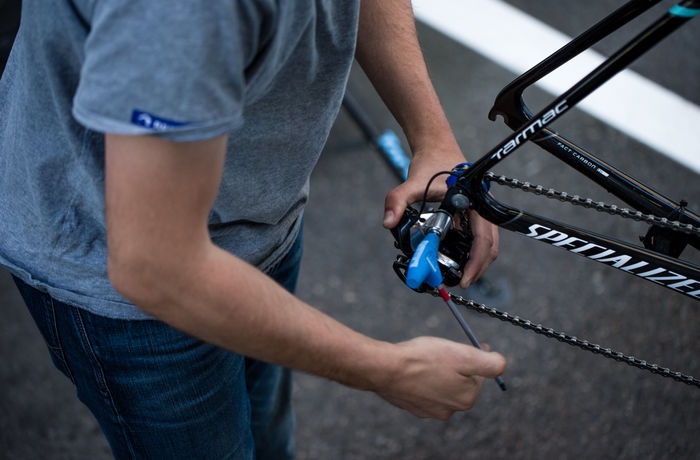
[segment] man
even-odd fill
[[[0,259],[14,275],[21,292],[48,345],[55,365],[75,383],[79,398],[95,413],[116,458],[290,458],[293,454],[289,372],[276,365],[312,373],[358,389],[369,390],[418,416],[444,419],[473,405],[485,377],[500,375],[506,365],[502,356],[441,339],[424,337],[398,344],[376,341],[353,331],[292,296],[299,262],[302,212],[308,192],[308,178],[340,105],[351,62],[355,56],[404,129],[414,155],[408,180],[386,196],[384,227],[395,227],[406,206],[419,199],[430,176],[464,161],[428,77],[416,37],[409,0],[323,1],[270,1],[153,2],[77,0],[47,3],[24,1],[21,26],[0,89],[7,108],[0,117]],[[474,217],[475,244],[461,284],[465,287],[478,278],[497,254],[497,235],[493,226]]]

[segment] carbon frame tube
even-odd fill
[[[596,89],[668,35],[691,18],[666,13],[659,19],[573,86],[534,116],[521,125],[510,135],[481,158],[464,174],[460,176],[458,183],[470,181],[474,177],[483,178],[486,171],[511,153],[526,141],[534,137],[543,130],[546,125],[558,118]],[[472,183],[471,188],[478,191],[482,185]]]
[[[678,212],[681,204],[666,196],[580,147],[552,130],[545,128],[543,138],[533,139],[536,144],[570,166],[577,170],[632,207],[642,212],[679,221],[681,223],[700,227],[700,216],[691,209],[684,207],[682,212]],[[700,238],[693,235],[686,235],[687,242],[696,248],[700,250]]]
[[[682,214],[678,215],[679,203],[667,197],[633,177],[609,164],[549,128],[544,128],[539,135],[533,136],[530,140],[583,174],[632,207],[643,212],[663,217],[672,217],[682,223],[700,226],[700,216],[686,208]],[[522,98],[524,90],[592,45],[658,3],[660,0],[632,0],[574,39],[566,45],[507,85],[498,95],[488,117],[493,120],[500,114],[509,127],[516,129],[534,117]],[[700,250],[700,238],[688,236],[686,241]],[[700,2],[684,2],[683,6],[692,6]],[[633,46],[633,41],[627,46]]]
[[[484,186],[484,177],[488,170],[508,156],[525,142],[534,138],[540,140],[556,134],[544,127],[559,117],[657,43],[690,19],[691,15],[679,15],[668,12],[541,111],[517,127],[514,132],[477,161],[466,171],[458,177],[455,187],[470,198],[472,205],[481,216],[502,227],[557,246],[569,246],[577,244],[593,245],[584,250],[579,245],[568,251],[580,254],[677,291],[700,301],[700,267],[695,265],[598,234],[530,214],[504,205],[488,195]],[[675,7],[683,9],[696,8],[699,2],[695,0],[683,2]],[[587,255],[583,253],[596,248],[602,249],[604,253]],[[631,1],[628,5],[640,2]]]
[[[700,300],[700,267],[696,265],[658,253],[600,234],[548,219],[516,209],[504,206],[487,195],[487,205],[497,210],[499,217],[506,219],[498,225],[506,229],[585,257],[659,284],[697,300]]]
[[[546,75],[550,73],[634,19],[661,1],[662,0],[631,0],[576,37],[536,65],[515,79],[500,91],[488,116],[492,121],[499,115],[503,117],[505,122],[511,129],[515,130],[534,115],[525,105],[522,97],[523,91]]]

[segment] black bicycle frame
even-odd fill
[[[663,195],[583,149],[547,127],[551,123],[633,61],[690,19],[700,6],[700,0],[686,0],[675,6],[540,112],[534,115],[523,102],[522,93],[529,86],[653,6],[661,0],[632,0],[627,3],[508,85],[498,95],[489,116],[492,120],[499,114],[514,132],[486,154],[461,175],[443,202],[443,207],[450,208],[448,198],[456,192],[469,196],[473,207],[480,215],[501,227],[567,250],[667,287],[700,301],[700,267],[674,257],[680,254],[667,255],[609,237],[548,219],[502,204],[485,191],[485,176],[490,169],[527,141],[532,141],[589,178],[634,208],[642,212],[700,227],[700,216],[686,207]],[[698,236],[662,229],[677,241],[681,240],[680,251],[686,243],[700,249],[700,240]]]

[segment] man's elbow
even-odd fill
[[[158,317],[158,307],[166,302],[166,291],[163,287],[163,281],[164,277],[159,275],[160,270],[156,263],[148,259],[147,254],[122,254],[109,251],[107,261],[107,271],[109,280],[116,291],[146,313]]]

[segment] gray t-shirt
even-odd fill
[[[148,317],[113,290],[106,275],[106,248],[104,210],[104,133],[137,134],[149,133],[177,141],[201,140],[229,132],[226,162],[219,193],[210,215],[210,231],[213,242],[266,271],[283,257],[296,237],[308,191],[308,179],[338,111],[354,53],[359,1],[309,0],[209,0],[205,2],[161,0],[80,0],[53,2],[23,0],[22,24],[0,85],[0,262],[19,278],[65,302],[108,317],[137,319]]]

